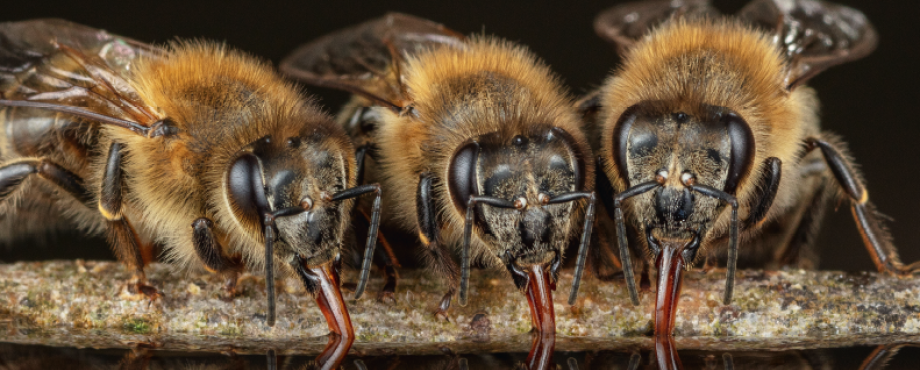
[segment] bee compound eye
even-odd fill
[[[730,194],[734,194],[737,188],[749,171],[755,156],[755,141],[751,130],[746,121],[734,113],[723,115],[728,135],[730,139],[731,151],[728,171],[728,175],[725,182],[724,191]]]
[[[240,220],[250,224],[257,225],[261,223],[261,215],[270,210],[266,197],[265,188],[262,182],[261,166],[257,157],[250,153],[242,155],[233,162],[227,173],[227,186],[228,198],[236,215]]]
[[[456,208],[461,210],[465,210],[470,197],[479,193],[477,183],[476,167],[479,154],[479,145],[475,142],[471,142],[459,148],[452,158],[448,169],[447,180],[449,193]]]

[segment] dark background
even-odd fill
[[[319,1],[294,3],[205,1],[89,2],[72,1],[56,3],[12,0],[2,6],[0,22],[42,17],[59,17],[147,42],[162,43],[173,39],[197,37],[225,41],[230,45],[277,62],[298,45],[324,34],[393,11],[400,11],[435,20],[463,33],[487,32],[528,45],[563,77],[575,94],[582,94],[597,86],[619,62],[613,48],[594,35],[592,24],[594,15],[619,1],[586,1],[575,4],[490,1],[482,2],[405,1],[393,4],[344,1]],[[916,150],[920,145],[920,121],[915,110],[920,109],[920,75],[917,68],[920,56],[920,3],[913,1],[841,0],[839,2],[864,11],[880,33],[879,49],[865,59],[831,69],[809,82],[817,90],[823,106],[823,127],[841,135],[848,143],[867,180],[870,198],[880,210],[893,218],[890,226],[905,263],[920,259],[920,190],[920,167]],[[823,269],[870,270],[873,266],[850,216],[849,208],[845,205],[836,212],[830,211],[819,240]],[[102,240],[80,240],[86,248],[58,247],[0,249],[0,260],[72,258],[112,258]],[[348,95],[336,91],[311,89],[333,113]],[[745,2],[713,1],[725,13],[736,12]],[[74,245],[69,234],[64,245]]]

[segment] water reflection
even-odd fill
[[[239,353],[231,348],[221,352],[183,352],[145,348],[130,350],[107,350],[64,348],[32,345],[0,344],[0,370],[58,369],[108,369],[131,370],[186,369],[205,370],[232,369],[237,370],[260,369],[299,370],[310,369],[408,370],[525,369],[554,369],[567,370],[614,369],[623,370],[684,368],[713,370],[730,369],[853,369],[878,370],[917,369],[916,359],[920,357],[920,348],[916,345],[894,344],[875,348],[867,347],[797,350],[711,352],[675,350],[674,343],[664,340],[652,349],[595,350],[583,352],[553,351],[555,338],[536,336],[530,353],[454,353],[445,348],[441,354],[409,355],[398,353],[369,356],[356,349],[344,357],[327,356],[332,353],[341,354],[341,348],[317,357],[305,355],[293,355],[274,350],[266,353]],[[334,349],[336,343],[329,341]]]

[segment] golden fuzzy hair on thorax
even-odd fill
[[[552,124],[581,137],[580,121],[575,116],[571,100],[562,84],[548,66],[525,48],[507,41],[487,36],[474,36],[461,47],[442,47],[410,56],[404,68],[406,89],[418,116],[411,119],[412,123],[401,120],[390,126],[417,125],[423,126],[427,137],[437,138],[445,161],[464,140],[484,134],[515,135],[528,133],[535,125]]]
[[[455,91],[445,91],[446,85],[459,79],[489,75],[488,77],[513,81],[516,87],[526,90],[535,107],[552,107],[567,103],[563,85],[545,63],[524,47],[515,44],[508,41],[487,36],[473,36],[461,47],[443,47],[411,56],[407,60],[405,78],[407,90],[420,112],[437,112],[444,107],[444,98],[453,99],[456,95],[444,95]]]
[[[778,47],[764,34],[735,21],[706,19],[692,20],[677,18],[653,31],[629,51],[623,64],[609,83],[611,92],[616,89],[615,97],[631,102],[652,101],[678,102],[688,105],[702,103],[736,109],[754,106],[768,108],[780,104],[787,93],[783,85],[783,79],[786,65]],[[608,95],[607,103],[619,104],[610,100],[615,96]],[[696,109],[696,106],[680,106],[685,109]]]
[[[231,49],[223,44],[204,41],[177,41],[169,44],[164,58],[141,58],[134,67],[132,82],[144,101],[168,114],[173,121],[181,126],[188,122],[182,115],[190,110],[189,104],[193,103],[206,108],[220,108],[232,104],[246,103],[249,108],[256,108],[259,101],[269,101],[274,108],[306,108],[319,112],[310,104],[302,104],[306,100],[295,86],[276,73],[271,64],[239,51]],[[238,96],[227,95],[236,92]]]

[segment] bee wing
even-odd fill
[[[147,126],[156,121],[155,109],[145,105],[128,81],[132,64],[139,57],[158,57],[163,51],[151,46],[89,27],[58,19],[40,19],[27,21],[0,23],[0,98],[4,105],[34,107],[75,114],[87,119],[105,122],[108,116],[123,124],[132,123]]]
[[[877,35],[873,27],[864,14],[857,10],[845,6],[812,0],[756,0],[743,8],[739,13],[739,17],[756,26],[774,34],[774,42],[779,45],[789,61],[788,71],[785,83],[789,91],[829,67],[864,57],[873,51],[877,43]]]
[[[709,4],[709,0],[656,0],[652,1],[632,2],[615,6],[604,11],[595,18],[594,27],[597,34],[602,38],[614,44],[622,55],[627,51],[653,28],[675,16],[690,17],[697,17],[719,15],[718,11]]]
[[[404,107],[405,93],[400,83],[401,77],[400,64],[407,55],[429,48],[445,45],[459,47],[466,41],[464,36],[437,23],[405,14],[389,13],[383,17],[332,33],[301,46],[283,60],[280,66],[282,72],[309,84],[346,90],[387,106]]]

